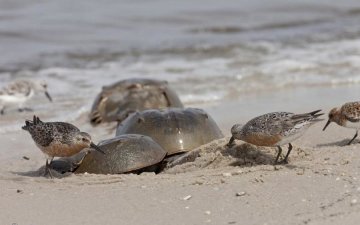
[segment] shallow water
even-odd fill
[[[49,84],[49,92],[54,96],[54,102],[50,103],[41,94],[29,103],[43,120],[71,121],[86,130],[92,129],[87,122],[86,115],[96,94],[100,91],[101,86],[126,78],[140,77],[166,79],[179,94],[186,106],[205,108],[216,119],[223,130],[227,131],[232,123],[266,112],[280,110],[299,111],[333,107],[347,101],[357,100],[360,93],[360,1],[348,0],[337,3],[329,0],[296,2],[288,0],[246,1],[182,1],[175,4],[165,0],[143,1],[71,1],[50,1],[34,0],[25,2],[16,0],[8,1],[0,0],[0,50],[3,54],[0,60],[0,87],[15,78],[30,77],[45,79]],[[0,133],[3,137],[2,141],[10,137],[16,144],[23,120],[31,117],[32,113],[21,114],[11,113],[0,118]],[[105,131],[94,130],[97,140],[108,135]]]

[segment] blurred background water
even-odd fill
[[[234,105],[240,107],[243,115],[260,114],[274,110],[287,110],[291,111],[327,107],[358,99],[360,91],[360,0],[333,1],[329,0],[252,0],[223,0],[174,1],[158,0],[112,0],[98,1],[92,0],[62,1],[28,0],[0,0],[0,87],[15,78],[30,77],[45,79],[49,84],[49,91],[54,97],[54,103],[48,103],[44,96],[39,96],[33,101],[35,112],[52,120],[75,120],[87,113],[95,96],[102,86],[125,78],[142,77],[168,80],[187,106],[203,107],[215,114],[215,118],[228,117]],[[19,129],[19,124],[32,113],[16,115],[7,115],[0,119],[0,134]]]

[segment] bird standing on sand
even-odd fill
[[[331,122],[334,122],[341,126],[355,129],[357,131],[356,132],[354,136],[346,145],[350,145],[355,139],[358,135],[358,131],[360,128],[360,102],[348,102],[350,103],[346,103],[339,108],[334,108],[330,111],[328,116],[329,118],[326,124],[323,129],[324,132],[325,130]]]
[[[235,139],[238,139],[259,146],[277,146],[278,150],[278,153],[276,157],[275,163],[288,163],[287,159],[292,149],[291,142],[303,135],[306,130],[314,123],[323,120],[321,119],[316,119],[323,114],[317,114],[322,110],[319,110],[308,113],[302,114],[297,114],[286,112],[278,112],[270,113],[256,117],[248,122],[243,126],[239,124],[235,124],[231,129],[232,136],[227,146],[231,146]],[[288,151],[284,159],[280,162],[278,161],[282,151],[281,145],[289,144]]]
[[[42,122],[38,117],[34,116],[33,121],[27,120],[22,128],[30,133],[35,143],[40,149],[44,153],[47,155],[45,176],[48,172],[52,178],[51,173],[49,169],[49,165],[54,157],[68,157],[73,155],[79,152],[85,148],[93,148],[101,153],[105,154],[100,148],[91,141],[91,137],[88,133],[82,132],[76,127],[72,124],[61,122]],[[48,161],[50,158],[50,162]]]
[[[47,90],[47,85],[45,81],[37,80],[16,80],[0,90],[0,114],[4,114],[6,107],[13,105],[17,105],[20,112],[27,110],[32,110],[28,108],[23,108],[23,104],[27,101],[32,98],[34,94],[39,92],[43,92],[50,101],[53,101]]]

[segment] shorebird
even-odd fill
[[[316,119],[323,114],[318,113],[322,110],[317,110],[312,112],[303,114],[296,114],[288,112],[275,112],[262,115],[251,120],[243,126],[239,124],[235,124],[231,129],[232,136],[228,144],[229,148],[233,143],[235,139],[238,139],[259,146],[278,147],[278,153],[275,160],[275,164],[282,163],[288,163],[287,159],[292,149],[291,142],[302,136],[307,129],[314,123],[323,120],[321,119]],[[278,162],[280,156],[282,152],[281,146],[285,145],[288,144],[288,151],[284,159],[280,162]]]
[[[339,108],[333,108],[329,113],[327,122],[323,129],[324,132],[325,130],[331,122],[334,122],[341,126],[355,129],[356,131],[355,135],[354,136],[346,145],[350,145],[355,139],[358,135],[358,131],[360,128],[360,102],[348,102],[350,103],[346,103]]]
[[[49,166],[54,157],[68,157],[74,155],[82,150],[86,148],[92,148],[104,154],[105,154],[100,148],[91,141],[91,137],[88,133],[82,132],[76,127],[71,124],[63,122],[42,122],[38,117],[34,116],[33,121],[29,120],[25,121],[25,126],[21,127],[30,133],[35,143],[40,149],[47,157],[45,171],[45,175],[49,174],[52,177]]]
[[[17,105],[20,112],[27,110],[31,110],[31,109],[23,107],[24,103],[33,97],[34,93],[43,92],[48,99],[52,102],[52,99],[47,90],[47,85],[45,81],[39,80],[15,80],[15,81],[2,88],[0,91],[0,114],[4,114],[6,107],[13,105]]]

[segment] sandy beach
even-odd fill
[[[200,156],[194,161],[175,167],[160,174],[146,173],[139,175],[130,174],[122,175],[96,175],[90,174],[74,175],[61,179],[48,179],[37,175],[37,171],[44,163],[43,155],[24,132],[19,132],[13,145],[22,146],[23,150],[13,154],[11,158],[2,157],[0,181],[1,209],[0,220],[2,224],[158,224],[311,224],[357,224],[360,217],[360,192],[359,171],[360,160],[357,143],[349,146],[343,146],[353,135],[353,130],[342,128],[333,123],[325,133],[321,131],[325,121],[315,125],[301,138],[294,142],[294,148],[288,165],[272,165],[276,152],[275,148],[257,147],[238,141],[236,146],[230,149],[225,146],[229,138],[229,133],[225,126],[220,126],[227,137],[197,148]],[[2,139],[11,137],[2,134]],[[8,144],[10,149],[12,143],[0,141]],[[30,160],[23,159],[26,155]]]
[[[0,49],[3,54],[0,60],[0,89],[17,78],[45,80],[53,102],[49,101],[42,92],[24,104],[35,111],[19,113],[16,106],[7,108],[0,119],[0,225],[84,224],[163,225],[233,224],[254,225],[317,225],[360,224],[360,166],[359,139],[349,146],[344,146],[354,135],[355,131],[332,124],[323,132],[327,115],[321,116],[324,120],[311,127],[303,136],[292,143],[294,147],[287,165],[272,165],[277,152],[276,148],[257,147],[237,140],[233,148],[224,147],[230,138],[230,129],[234,123],[244,123],[257,116],[271,112],[281,111],[304,113],[320,109],[327,114],[331,108],[353,101],[360,101],[360,0],[331,1],[327,0],[255,0],[194,1],[183,0],[176,3],[166,0],[144,1],[111,0],[105,1],[88,0],[20,1],[0,1]],[[186,107],[203,108],[217,123],[225,137],[192,150],[199,156],[191,162],[171,168],[159,174],[152,173],[112,175],[74,174],[61,179],[49,179],[39,175],[39,170],[45,163],[45,156],[36,146],[28,133],[20,129],[26,119],[31,119],[35,113],[45,122],[56,121],[69,122],[91,135],[94,143],[114,137],[116,124],[92,127],[87,119],[91,106],[102,86],[130,78],[147,78],[168,81]]]

